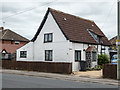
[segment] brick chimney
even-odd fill
[[[4,27],[0,27],[0,30],[4,30]]]

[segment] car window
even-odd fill
[[[113,59],[117,59],[117,55],[116,55],[111,58]]]
[[[113,57],[116,59],[117,59],[117,56]]]

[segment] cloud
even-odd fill
[[[0,13],[2,12],[3,13],[3,17],[4,17],[11,16],[12,17],[10,17],[5,19],[5,18],[3,20],[5,23],[5,28],[9,28],[14,31],[30,39],[32,39],[38,28],[45,14],[48,7],[54,8],[54,9],[58,10],[71,14],[84,18],[92,20],[96,21],[95,22],[101,29],[109,39],[116,35],[117,32],[116,27],[116,17],[117,13],[116,8],[116,4],[114,0],[77,0],[56,0],[18,0],[16,3],[16,0],[9,0],[9,3],[8,0],[4,0],[4,2],[0,3],[0,7],[2,7],[2,11],[1,10]],[[15,15],[13,14],[20,13],[18,12],[23,12],[25,13],[21,13],[17,15]],[[13,16],[10,15],[14,15],[15,16]],[[1,22],[0,25],[2,24]],[[109,34],[108,32],[109,29]],[[112,11],[111,9],[112,7]],[[27,11],[25,12],[23,11]],[[53,3],[50,3],[51,2]]]

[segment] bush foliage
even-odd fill
[[[109,56],[105,54],[100,54],[102,55],[98,55],[98,65],[100,65],[104,64],[109,63]]]

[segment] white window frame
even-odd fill
[[[15,41],[15,44],[20,44],[20,42],[19,41]]]

